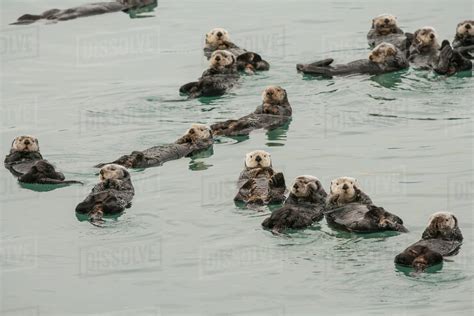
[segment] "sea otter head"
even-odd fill
[[[397,19],[394,15],[388,14],[381,14],[373,19],[372,22],[372,29],[373,29],[380,35],[387,35],[391,33],[395,33],[396,32],[398,28]]]
[[[397,49],[393,44],[387,43],[386,44],[385,42],[378,45],[373,49],[369,55],[369,60],[375,63],[380,64],[386,63],[390,56],[391,57],[395,57],[397,53]]]
[[[432,234],[434,233],[439,234],[443,236],[448,235],[454,231],[458,226],[458,221],[454,214],[447,212],[437,212],[430,216],[427,230],[429,230]]]
[[[225,50],[217,50],[212,53],[210,60],[210,68],[221,70],[225,68],[230,68],[235,65],[236,60],[234,55],[230,52]]]
[[[297,197],[308,197],[314,193],[323,190],[322,185],[318,178],[310,175],[302,175],[295,178],[294,183],[291,189],[291,193]]]
[[[268,168],[272,166],[271,157],[269,153],[262,150],[257,150],[246,154],[245,162],[245,166],[247,169],[264,168]]]
[[[37,138],[33,136],[27,135],[23,136],[19,136],[14,139],[12,143],[10,152],[39,152],[39,144]]]
[[[338,201],[343,203],[347,203],[353,201],[356,195],[356,191],[358,190],[358,184],[356,178],[346,177],[341,177],[331,181],[330,192],[330,196],[338,196]]]
[[[206,37],[205,42],[207,46],[216,48],[225,43],[226,42],[230,41],[230,39],[228,31],[222,28],[215,28],[206,33]]]
[[[211,129],[207,126],[203,124],[192,124],[190,128],[188,130],[176,143],[180,144],[187,143],[195,143],[199,141],[203,141],[208,140],[212,138],[212,134]]]
[[[427,26],[417,30],[414,34],[414,43],[418,48],[425,49],[429,49],[434,48],[438,49],[440,46],[438,40],[438,36],[436,31],[433,27]]]
[[[286,90],[279,86],[269,86],[263,91],[262,95],[262,99],[264,104],[266,103],[275,104],[281,104],[287,101],[287,95]]]
[[[122,180],[129,177],[130,175],[126,168],[120,165],[116,164],[107,164],[100,169],[100,174],[99,178],[101,182],[102,182],[109,179],[110,180]]]
[[[467,20],[458,24],[456,30],[456,37],[461,38],[465,38],[474,36],[474,20]]]

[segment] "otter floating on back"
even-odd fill
[[[189,156],[200,151],[207,149],[213,145],[213,140],[212,133],[206,125],[198,124],[193,124],[187,132],[173,144],[164,145],[152,147],[143,151],[134,151],[129,155],[125,155],[112,162],[111,163],[120,165],[129,168],[145,168],[159,166],[170,160],[174,160]],[[95,166],[101,168],[102,167],[109,163],[102,163]]]
[[[370,198],[359,188],[356,179],[348,177],[343,177],[333,180],[331,183],[330,195],[328,196],[325,214],[328,224],[333,227],[351,232],[362,233],[389,231],[407,232],[407,230],[403,225],[403,221],[397,216],[386,211],[382,207],[374,206]]]
[[[129,172],[122,166],[114,164],[107,164],[101,168],[99,178],[100,182],[94,186],[91,192],[84,201],[78,204],[75,209],[78,214],[83,214],[88,215],[89,219],[93,224],[97,224],[101,222],[104,215],[116,215],[122,213],[126,208],[130,208],[132,199],[134,195],[134,188],[132,184]]]
[[[264,205],[282,203],[285,199],[286,186],[284,177],[281,172],[276,173],[272,167],[272,163],[270,154],[262,150],[257,150],[247,154],[245,160],[245,167],[239,176],[238,185],[239,190],[233,201],[242,202],[248,205]]]
[[[457,25],[456,29],[456,33],[455,37],[453,41],[453,48],[462,54],[462,56],[468,59],[474,59],[474,20],[468,20],[461,22]]]
[[[230,52],[223,50],[218,50],[213,52],[210,61],[209,67],[197,81],[188,83],[180,87],[179,92],[187,95],[191,98],[220,96],[223,95],[236,85],[240,76],[237,70],[235,56]]]
[[[270,67],[269,63],[263,59],[260,55],[254,52],[249,52],[242,48],[231,42],[228,31],[222,28],[215,28],[206,33],[204,52],[204,54],[209,60],[211,57],[213,52],[217,50],[227,50],[236,56],[237,69],[240,71],[244,71],[249,74],[252,74],[256,71],[268,71]]]
[[[388,43],[381,43],[372,50],[367,59],[356,60],[347,64],[331,65],[334,60],[331,58],[308,64],[298,64],[296,67],[298,71],[311,75],[319,75],[330,78],[334,76],[344,76],[356,74],[362,74],[377,75],[397,71],[403,69],[408,68],[409,64],[405,57],[405,54],[393,45]]]
[[[3,162],[5,166],[14,176],[18,177],[18,181],[25,183],[38,184],[72,184],[77,183],[81,184],[81,182],[72,180],[66,180],[62,173],[56,171],[53,165],[46,160],[44,160],[40,152],[38,139],[34,136],[26,135],[16,137],[12,143],[9,156],[8,154]]]
[[[399,28],[397,19],[394,15],[388,14],[382,14],[372,19],[372,26],[367,35],[368,45],[373,48],[384,42],[392,44],[402,51],[407,51],[410,45],[410,39],[407,40],[407,35]]]
[[[229,120],[211,125],[211,128],[214,136],[229,136],[248,135],[251,131],[262,128],[269,130],[274,129],[290,121],[292,113],[292,109],[288,101],[286,90],[278,86],[269,86],[262,92],[262,105],[258,106],[256,110],[251,114],[245,116],[235,120]]]
[[[434,70],[436,73],[441,74],[451,75],[457,72],[472,69],[472,62],[464,57],[459,51],[453,49],[448,41],[446,39],[440,46],[438,39],[439,37],[435,29],[427,26],[417,30],[414,34],[414,38],[410,47],[410,51],[409,62],[417,68],[425,70]]]
[[[83,5],[63,10],[57,9],[51,9],[46,11],[39,15],[29,14],[25,14],[18,18],[17,21],[10,24],[19,25],[30,24],[43,19],[56,22],[59,21],[64,21],[84,17],[122,11],[127,12],[140,11],[147,7],[151,9],[157,6],[157,0],[116,0],[116,1],[93,3]]]
[[[304,175],[296,178],[293,185],[289,196],[282,207],[272,212],[270,216],[263,221],[262,226],[266,229],[268,229],[275,233],[280,233],[290,229],[303,229],[324,218],[324,211],[327,194],[322,186],[321,182],[315,176]]]
[[[401,253],[395,257],[395,263],[398,264],[415,268],[418,271],[422,271],[431,266],[441,263],[444,256],[452,256],[458,253],[463,241],[463,237],[458,225],[458,220],[454,214],[447,212],[439,212],[433,214],[429,220],[428,226],[422,234],[422,239],[410,246]]]

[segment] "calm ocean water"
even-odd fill
[[[340,63],[368,56],[365,37],[372,17],[386,11],[397,15],[405,32],[427,25],[435,26],[442,37],[452,40],[457,22],[473,17],[473,1],[261,1],[171,1],[161,0],[153,18],[131,19],[122,12],[50,25],[9,26],[19,15],[81,4],[87,0],[1,0],[1,154],[6,155],[14,135],[33,134],[39,137],[42,153],[69,177],[84,181],[85,185],[40,192],[19,185],[6,169],[0,168],[0,315],[328,315],[358,314],[389,315],[470,315],[473,310],[473,183],[473,80],[470,73],[448,78],[414,70],[374,77],[358,76],[328,80],[302,78],[295,70],[295,63],[333,57]],[[403,217],[410,233],[393,236],[379,235],[365,236],[337,233],[324,223],[286,238],[273,236],[259,227],[269,210],[260,213],[236,208],[232,200],[245,152],[263,148],[272,154],[274,167],[284,173],[288,184],[298,175],[311,174],[320,178],[327,190],[331,179],[342,175],[355,176],[375,203]],[[193,122],[208,123],[246,115],[260,103],[261,90],[272,83],[286,88],[294,114],[290,126],[271,132],[258,131],[241,141],[221,139],[207,155],[170,162],[163,167],[131,172],[136,191],[132,208],[102,229],[77,220],[74,209],[98,180],[93,165],[135,150],[172,142]],[[185,100],[177,94],[179,85],[198,78],[207,63],[201,52],[205,32],[218,25],[228,29],[235,42],[248,49],[260,52],[272,65],[271,71],[242,79],[242,84],[227,96],[205,101]],[[459,255],[445,263],[441,271],[412,276],[394,268],[393,257],[420,237],[430,214],[444,209],[456,213],[466,241]]]

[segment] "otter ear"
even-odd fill
[[[454,219],[455,223],[455,227],[458,227],[458,220],[456,216],[454,215],[452,215]]]
[[[123,178],[130,178],[130,174],[128,170],[124,169],[122,170],[123,174]]]

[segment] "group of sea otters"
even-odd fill
[[[340,177],[330,182],[329,195],[317,177],[309,175],[297,176],[288,193],[283,173],[274,171],[270,154],[261,149],[246,154],[244,168],[238,179],[238,191],[234,199],[236,204],[252,209],[267,205],[281,204],[262,223],[262,227],[277,235],[307,228],[325,218],[329,226],[339,230],[357,233],[372,233],[389,231],[408,232],[401,218],[374,204],[372,200],[360,187],[356,179],[349,177]],[[134,151],[109,163],[99,163],[99,180],[90,193],[76,208],[76,213],[85,215],[92,224],[100,226],[104,217],[122,214],[126,208],[130,208],[134,189],[128,169],[141,169],[163,165],[167,161],[192,156],[213,146],[214,137],[225,136],[229,137],[245,135],[256,129],[272,130],[285,124],[291,120],[292,110],[285,90],[278,86],[269,86],[262,92],[262,103],[250,114],[240,118],[215,123],[209,126],[194,123],[185,134],[173,143],[149,148],[142,151]],[[453,46],[446,40],[440,45],[436,31],[431,27],[423,27],[413,34],[404,32],[398,27],[397,20],[393,15],[383,14],[373,19],[372,26],[367,36],[371,51],[368,58],[341,65],[332,65],[332,59],[297,65],[297,70],[306,74],[329,77],[356,74],[382,74],[406,68],[411,64],[418,68],[432,70],[440,74],[451,75],[457,72],[471,69],[474,50],[474,21],[470,20],[458,24]],[[245,50],[230,41],[229,33],[225,29],[215,28],[206,34],[204,54],[210,61],[209,67],[197,81],[183,85],[178,91],[192,98],[223,95],[236,84],[242,73],[251,75],[258,71],[269,71],[270,65],[259,54]],[[461,246],[463,239],[456,216],[448,212],[437,212],[430,217],[427,226],[420,239],[395,257],[395,264],[411,267],[420,272],[444,262],[442,257],[456,255]],[[41,155],[38,140],[33,136],[19,136],[14,139],[9,153],[4,160],[5,166],[21,183],[64,185],[82,182],[69,180]],[[45,17],[24,15],[18,21],[34,21]],[[118,1],[123,4],[134,1]]]

